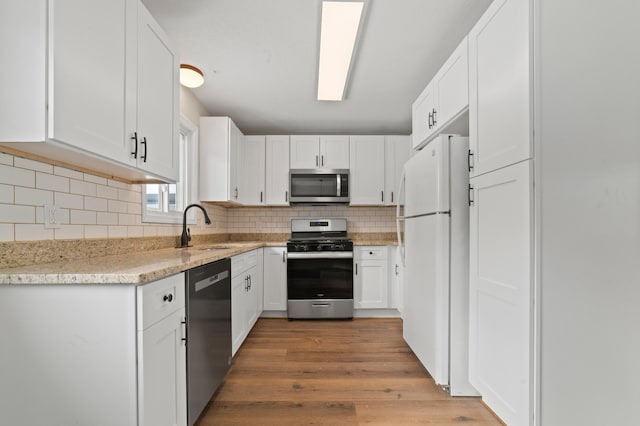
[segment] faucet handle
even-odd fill
[[[187,242],[190,241],[191,241],[190,228],[187,228]]]

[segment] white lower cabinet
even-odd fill
[[[354,248],[354,309],[364,309],[389,308],[388,273],[387,246],[360,246]]]
[[[532,247],[532,195],[531,161],[524,161],[471,179],[470,236],[470,312],[469,345],[469,377],[472,384],[482,395],[484,401],[509,425],[529,425],[530,414],[531,344],[533,340],[531,283]]]
[[[186,356],[184,338],[185,280],[181,273],[145,285],[125,284],[0,285],[0,336],[11,345],[0,346],[0,416],[2,424],[21,426],[33,425],[162,426],[186,426]]]
[[[286,311],[287,307],[287,269],[286,256],[287,252],[286,247],[267,247],[263,249],[264,251],[264,273],[263,277],[264,287],[264,294],[263,309],[266,311]]]
[[[260,315],[262,311],[262,288],[258,271],[258,250],[254,250],[249,252],[238,255],[231,258],[232,282],[231,280],[232,292],[231,298],[232,304],[232,356],[236,353],[248,335]]]

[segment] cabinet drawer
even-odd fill
[[[139,286],[137,290],[138,321],[137,330],[143,330],[170,315],[180,309],[185,307],[185,281],[184,272],[145,285]]]
[[[231,257],[231,265],[232,277],[235,277],[244,272],[248,269],[257,265],[257,250],[252,250],[252,251],[235,256]]]
[[[362,247],[357,247],[354,254],[356,259],[364,260],[369,259],[374,259],[383,260],[387,258],[387,246],[360,246]]]

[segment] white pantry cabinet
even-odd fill
[[[405,162],[410,158],[411,152],[411,137],[402,135],[388,135],[383,137],[385,138],[385,157],[384,168],[385,185],[384,205],[396,205],[401,176]]]
[[[261,277],[258,276],[258,250],[254,250],[249,252],[238,255],[231,258],[232,288],[232,356],[236,353],[248,335],[260,315],[262,311],[262,288],[260,283]]]
[[[525,0],[495,0],[476,24],[469,34],[469,78],[470,172],[470,176],[476,176],[532,157],[532,141],[531,79],[529,2]]]
[[[354,309],[363,309],[388,308],[388,281],[389,283],[387,248],[386,246],[356,246],[354,249]]]
[[[384,136],[352,136],[349,138],[350,156],[350,186],[349,190],[350,200],[349,204],[353,206],[362,205],[385,205],[385,140]]]
[[[55,425],[90,424],[99,426],[134,425],[186,426],[186,356],[184,338],[185,281],[182,273],[144,285],[122,284],[68,284],[0,285],[0,335],[12,343],[0,348],[0,375],[4,391],[0,402],[3,424],[22,425]]]
[[[42,0],[29,0],[22,2],[4,2],[0,7],[0,54],[13,59],[5,64],[0,82],[0,143],[14,150],[49,158],[69,166],[131,180],[144,180],[147,174],[174,182],[178,177],[177,161],[178,125],[178,58],[169,41],[143,5],[136,0],[97,1],[62,0],[53,2]]]
[[[290,169],[314,169],[318,168],[329,169],[349,169],[349,137],[341,135],[290,135]]]
[[[286,247],[265,247],[264,249],[264,296],[263,309],[266,311],[287,311],[287,267],[286,258],[287,252]]]
[[[210,202],[230,202],[235,204],[240,202],[242,193],[240,185],[242,160],[241,155],[244,136],[229,117],[200,117],[200,134],[199,153],[200,157],[199,170],[199,200]]]
[[[265,190],[265,204],[271,206],[285,206],[289,205],[289,135],[268,135],[266,139]]]
[[[440,133],[463,113],[469,105],[468,62],[468,45],[466,36],[413,104],[412,109],[412,144],[414,148],[424,144]]]
[[[244,136],[241,150],[242,166],[242,171],[240,175],[241,182],[240,186],[241,194],[240,202],[244,205],[249,205],[256,206],[265,205],[265,136],[255,136]]]

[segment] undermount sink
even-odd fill
[[[223,250],[230,249],[233,247],[223,246],[202,246],[200,247],[193,247],[194,249],[199,250],[208,250],[206,251],[213,250]]]

